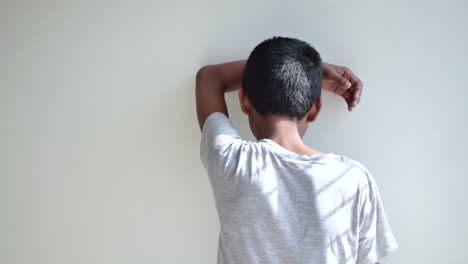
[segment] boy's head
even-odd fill
[[[306,42],[292,38],[274,37],[263,42],[254,48],[247,61],[244,72],[243,87],[240,93],[241,104],[245,113],[249,115],[252,130],[255,134],[252,115],[256,115],[262,118],[272,116],[289,119],[295,122],[306,120],[310,122],[314,120],[319,111],[322,80],[322,68],[320,54]],[[314,105],[317,101],[318,108],[314,112]],[[310,117],[311,111],[314,116]]]

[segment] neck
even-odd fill
[[[310,148],[302,142],[302,138],[307,128],[307,123],[305,120],[293,121],[288,118],[281,117],[275,116],[269,116],[265,117],[261,117],[256,123],[258,124],[257,129],[257,139],[270,139],[284,148],[297,154],[302,155],[318,155],[323,153]]]

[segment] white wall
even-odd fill
[[[327,94],[322,115],[306,136],[306,142],[323,151],[344,154],[365,164],[373,172],[381,191],[388,216],[401,248],[384,263],[466,263],[468,230],[467,197],[468,169],[466,159],[467,135],[468,33],[467,1],[381,1],[369,0],[347,1],[210,1],[131,1],[127,3],[95,1],[11,3],[0,3],[0,263],[16,264],[91,263],[216,263],[218,221],[208,180],[199,161],[198,148],[200,134],[196,122],[194,100],[194,74],[204,64],[244,58],[257,43],[274,35],[297,37],[308,41],[317,47],[327,61],[349,66],[363,79],[365,90],[361,104],[355,112],[348,113],[342,101]],[[251,138],[246,121],[237,107],[236,96],[230,95],[229,100],[232,118],[246,137]]]

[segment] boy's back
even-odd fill
[[[250,264],[264,263],[313,264],[375,263],[397,247],[384,212],[376,185],[372,177],[364,167],[356,162],[334,154],[324,154],[307,146],[302,140],[310,123],[315,121],[322,107],[321,94],[322,88],[344,97],[350,111],[358,104],[363,84],[349,69],[322,62],[319,53],[307,43],[296,39],[277,37],[265,41],[256,46],[246,61],[238,61],[204,67],[197,73],[196,92],[198,122],[202,130],[201,157],[211,182],[221,227],[218,256],[218,263]],[[224,93],[238,89],[241,109],[248,117],[250,129],[258,142],[243,141],[229,120]]]
[[[247,142],[242,140],[228,118],[223,113],[213,113],[206,120],[202,131],[201,158],[210,178],[221,225],[218,258],[219,263],[374,263],[398,247],[388,225],[374,180],[364,166],[347,158],[330,153],[322,155],[302,156],[287,150],[271,140],[263,139],[257,142]]]

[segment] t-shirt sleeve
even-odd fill
[[[241,138],[234,126],[227,116],[219,112],[215,112],[208,116],[204,123],[202,130],[202,137],[200,147],[200,152],[201,160],[206,169],[210,171],[213,165],[219,165],[222,158],[227,156],[230,151],[234,148],[236,144],[242,142]]]
[[[399,247],[392,233],[387,219],[376,183],[370,174],[368,176],[368,187],[362,200],[359,223],[360,225],[357,264],[375,264],[390,253],[394,251]]]

